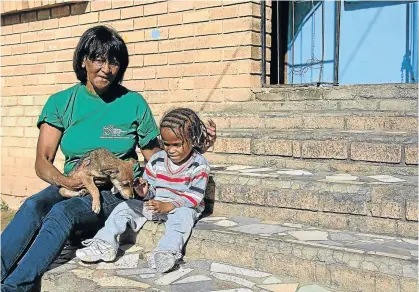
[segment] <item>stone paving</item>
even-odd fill
[[[121,246],[119,258],[114,263],[104,263],[86,264],[75,258],[67,263],[49,270],[43,277],[41,291],[79,292],[90,291],[126,292],[130,291],[181,292],[204,292],[208,291],[229,292],[310,292],[328,292],[337,291],[311,283],[302,283],[294,279],[269,273],[207,260],[185,260],[174,271],[164,274],[157,273],[156,270],[148,268],[146,263],[143,259],[143,249],[137,245],[126,245]]]
[[[335,250],[348,251],[354,252],[360,254],[379,255],[406,260],[410,260],[414,262],[418,262],[418,240],[409,238],[384,236],[379,235],[337,230],[326,229],[293,223],[280,223],[260,220],[255,218],[239,217],[207,217],[200,220],[195,226],[195,230],[213,230],[256,235],[265,238],[278,239],[284,242],[297,243],[310,246],[331,248]]]

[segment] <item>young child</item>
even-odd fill
[[[182,249],[191,232],[195,222],[204,209],[204,194],[207,184],[210,168],[208,162],[200,153],[204,149],[206,141],[206,127],[194,111],[184,108],[179,108],[166,113],[160,123],[160,130],[164,150],[153,155],[147,164],[142,178],[137,181],[135,188],[136,192],[144,201],[136,199],[128,200],[119,204],[113,211],[105,223],[104,227],[91,239],[84,241],[85,248],[77,250],[76,256],[84,262],[111,261],[115,260],[118,247],[117,236],[123,233],[129,224],[134,231],[138,231],[147,220],[161,220],[165,221],[166,230],[157,247],[151,253],[148,260],[148,265],[160,272],[166,272],[172,269],[182,257]]]

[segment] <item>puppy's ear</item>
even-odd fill
[[[137,162],[138,164],[138,161],[132,158],[130,158],[127,160],[125,161],[127,162],[132,166],[134,166]]]

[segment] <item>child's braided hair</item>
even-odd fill
[[[207,128],[194,111],[190,109],[186,108],[176,108],[166,113],[163,117],[160,122],[160,128],[170,128],[179,139],[188,141],[192,147],[196,150],[201,153],[204,151],[207,134]],[[174,131],[178,129],[178,133]]]

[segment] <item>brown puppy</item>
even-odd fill
[[[78,162],[74,168],[69,172],[69,177],[78,176],[84,184],[85,189],[74,191],[62,187],[59,191],[63,197],[68,197],[81,196],[90,193],[92,197],[92,211],[98,214],[100,211],[100,192],[94,182],[94,178],[98,178],[110,181],[113,185],[125,199],[133,198],[134,194],[133,189],[134,174],[133,169],[133,165],[137,162],[133,158],[126,161],[120,159],[108,150],[101,148],[86,153]]]

